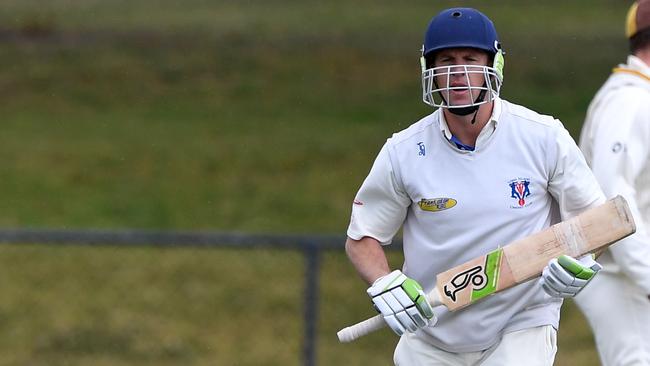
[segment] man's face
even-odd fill
[[[488,54],[483,51],[471,48],[453,48],[442,50],[436,53],[434,60],[434,67],[444,67],[440,69],[436,69],[436,83],[441,88],[450,87],[450,90],[443,91],[443,96],[450,107],[471,104],[478,96],[480,92],[478,89],[469,89],[469,87],[482,87],[486,83],[486,79],[483,66],[487,66],[489,59]]]

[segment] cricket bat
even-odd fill
[[[514,241],[489,253],[466,262],[437,275],[435,288],[426,296],[432,307],[444,305],[451,311],[456,311],[497,292],[501,291],[539,276],[550,260],[563,255],[578,257],[600,250],[621,239],[634,233],[637,229],[627,203],[622,196],[617,196],[568,220],[559,223],[537,233]],[[382,314],[340,330],[337,334],[340,342],[350,342],[385,326]]]

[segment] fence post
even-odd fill
[[[315,366],[316,362],[316,331],[318,320],[318,300],[319,290],[320,258],[320,250],[318,246],[312,243],[307,243],[304,250],[305,258],[305,272],[304,323],[303,354],[305,366]]]

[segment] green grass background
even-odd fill
[[[627,49],[622,25],[628,2],[619,0],[459,2],[443,1],[328,1],[252,0],[246,1],[168,0],[3,0],[0,4],[0,226],[14,228],[129,228],[175,230],[221,230],[260,233],[345,233],[351,200],[385,139],[431,111],[420,101],[419,48],[428,19],[445,7],[459,4],[479,7],[495,21],[507,54],[503,98],[560,118],[576,139],[590,98],[615,64],[624,61]],[[303,262],[301,253],[283,250],[259,250],[48,246],[37,244],[2,246],[0,255],[0,365],[297,365],[301,362]],[[328,252],[323,259],[317,353],[319,365],[390,364],[395,338],[385,330],[349,345],[337,344],[335,331],[372,313],[361,283],[342,252]],[[598,362],[587,325],[569,301],[563,310],[556,365],[592,365]],[[400,254],[391,253],[392,265],[400,266]]]

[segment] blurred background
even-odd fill
[[[478,7],[494,21],[507,52],[503,98],[560,119],[577,139],[589,100],[616,64],[625,61],[624,17],[630,2],[618,0],[530,1],[396,1],[184,0],[3,0],[0,6],[0,224],[2,228],[197,231],[345,236],[351,201],[386,138],[432,111],[421,102],[419,56],[422,36],[430,18],[445,7],[462,5]],[[0,365],[302,365],[305,262],[302,252],[285,248],[224,248],[52,245],[36,243],[4,244],[0,250]],[[390,364],[397,337],[384,330],[351,344],[340,345],[334,335],[339,328],[373,314],[362,283],[340,248],[324,252],[320,268],[315,357],[318,365]],[[563,308],[556,365],[593,365],[598,363],[588,326],[570,301]],[[391,265],[399,267],[401,256],[391,251]]]

